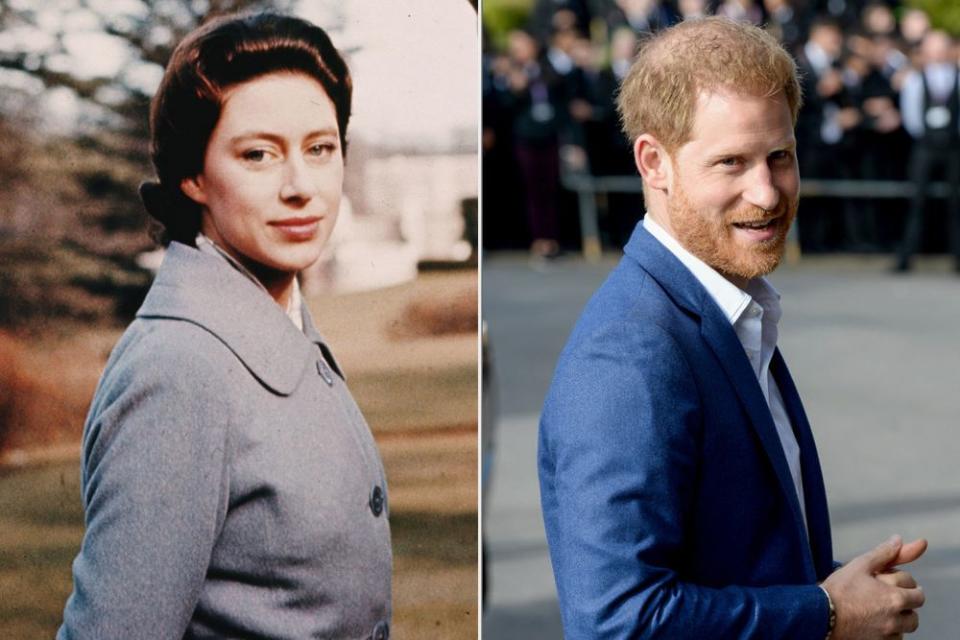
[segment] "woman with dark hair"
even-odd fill
[[[217,19],[192,32],[175,50],[151,108],[152,154],[159,180],[140,189],[148,211],[162,224],[167,253],[150,292],[107,363],[85,424],[81,470],[86,533],[73,567],[74,586],[57,639],[162,638],[388,638],[391,609],[391,553],[385,475],[372,435],[345,385],[343,375],[300,297],[297,273],[317,260],[336,220],[342,188],[346,129],[350,113],[351,79],[344,61],[321,29],[297,18],[259,14]]]

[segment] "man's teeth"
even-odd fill
[[[754,229],[759,229],[764,228],[772,224],[773,220],[768,220],[761,222],[747,222],[735,223],[735,226]]]

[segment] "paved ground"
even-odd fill
[[[916,638],[936,640],[960,638],[960,368],[960,281],[942,260],[928,259],[910,276],[893,276],[886,271],[890,260],[872,257],[816,257],[780,269],[771,279],[784,297],[780,344],[805,402],[818,443],[830,502],[836,556],[844,561],[892,534],[928,537],[931,549],[913,568],[929,596]],[[570,257],[545,270],[531,270],[524,256],[499,254],[485,257],[483,273],[483,314],[489,325],[494,353],[501,415],[497,435],[497,456],[484,522],[491,582],[483,628],[483,638],[537,640],[563,637],[539,509],[535,462],[537,416],[558,354],[582,306],[613,265],[614,258],[592,266]]]

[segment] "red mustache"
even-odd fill
[[[765,224],[777,218],[784,216],[788,212],[789,203],[782,199],[774,210],[767,210],[751,205],[728,214],[726,222],[729,224]]]

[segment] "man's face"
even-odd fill
[[[510,34],[508,46],[511,58],[519,64],[527,64],[536,60],[537,56],[537,45],[533,38],[521,31],[515,31]]]
[[[840,57],[843,50],[843,34],[839,29],[831,25],[818,25],[813,30],[809,38],[821,47],[826,54],[835,60]]]
[[[953,47],[953,43],[949,35],[940,31],[932,31],[924,39],[922,45],[922,51],[925,62],[933,64],[943,64],[953,62],[955,58]]]
[[[690,139],[672,154],[673,180],[667,199],[667,213],[669,229],[686,249],[737,284],[772,271],[781,260],[787,232],[797,211],[799,180],[791,113],[785,96],[760,97],[723,92],[712,92],[699,95]]]

